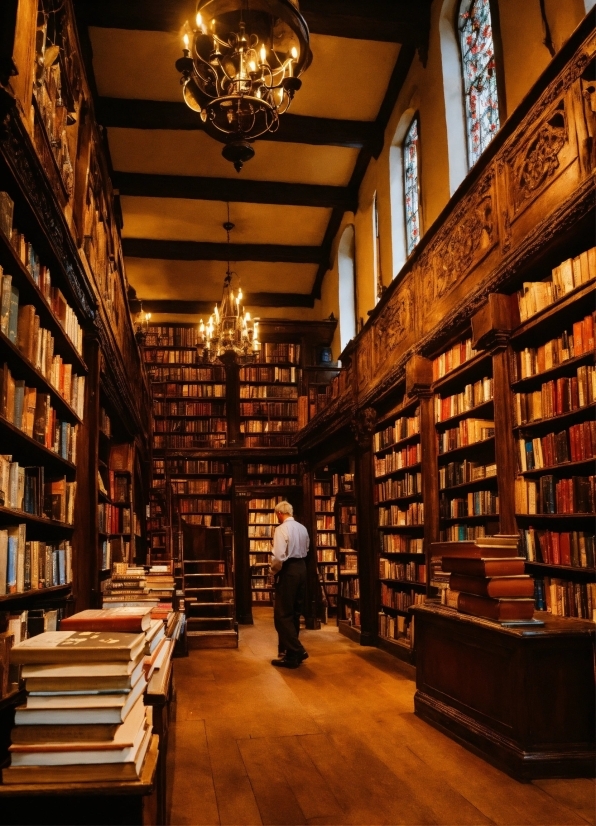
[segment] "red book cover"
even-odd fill
[[[571,459],[572,462],[578,461],[577,438],[577,425],[572,425],[569,429],[569,439]]]
[[[139,633],[148,629],[151,623],[151,608],[125,607],[124,608],[102,609],[90,609],[79,612],[61,621],[60,626],[60,631],[92,631],[132,633]]]
[[[558,535],[560,558],[559,564],[570,566],[571,564],[571,548],[570,535],[568,532],[564,532]]]
[[[585,344],[585,348],[586,352],[593,352],[596,346],[595,337],[594,314],[587,316],[584,320],[584,333],[583,337]]]
[[[565,379],[568,388],[567,393],[567,399],[565,407],[563,411],[578,409],[580,407],[579,398],[579,389],[577,376],[570,379]]]
[[[463,613],[498,621],[517,620],[528,620],[533,617],[534,609],[534,599],[518,599],[512,598],[496,599],[464,593],[460,593],[458,599],[458,610]]]
[[[550,542],[552,550],[551,560],[553,564],[561,564],[560,549],[560,535],[556,532],[550,532]]]
[[[585,347],[583,337],[583,321],[578,321],[573,323],[573,335],[574,355],[579,356],[585,352]]]

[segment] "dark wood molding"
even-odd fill
[[[318,0],[303,0],[300,9],[312,33],[346,38],[405,43],[418,43],[424,36],[427,8],[430,4],[429,0],[419,0],[415,3],[407,0],[328,0],[323,4]],[[127,4],[115,0],[104,0],[100,3],[89,0],[83,0],[77,4],[86,18],[88,25],[100,27],[177,32],[193,12],[193,6],[180,1],[164,3],[159,0],[128,0]]]
[[[217,296],[210,302],[202,301],[167,300],[153,299],[142,299],[142,306],[144,311],[154,314],[173,314],[192,315],[213,312],[214,303],[219,300],[221,296]],[[247,293],[244,300],[247,308],[258,307],[313,307],[314,303],[309,295],[290,293]]]
[[[147,239],[131,238],[122,238],[124,256],[133,257],[183,261],[251,261],[284,263],[319,264],[322,252],[320,247],[276,244],[235,244]]]
[[[184,102],[101,97],[97,101],[97,117],[102,126],[149,130],[204,131],[219,142],[224,142],[225,136],[202,121],[198,114],[189,108]],[[287,114],[281,118],[277,132],[264,134],[259,140],[276,141],[317,145],[332,145],[351,148],[360,148],[378,138],[376,122],[343,120]]]
[[[356,209],[357,194],[347,187],[284,183],[284,182],[246,180],[238,178],[221,178],[163,175],[122,172],[115,172],[113,176],[113,186],[122,195],[161,198],[172,198],[298,206],[329,208]]]

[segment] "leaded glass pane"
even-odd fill
[[[489,0],[464,0],[460,7],[460,20],[459,24],[465,99],[469,166],[473,165],[493,138],[499,128],[498,97],[495,66],[493,35]]]
[[[420,238],[419,193],[419,169],[418,165],[419,151],[419,139],[418,120],[416,116],[412,122],[405,137],[403,147],[404,171],[404,182],[406,229],[407,251],[408,255],[413,251]]]

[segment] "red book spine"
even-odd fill
[[[555,532],[550,532],[550,538],[552,551],[551,562],[554,564],[561,564],[560,545],[560,535]]]
[[[559,535],[560,559],[560,564],[570,566],[571,564],[571,554],[570,535],[567,531]]]
[[[131,633],[141,633],[143,630],[141,626],[142,622],[140,617],[131,616],[131,617],[83,619],[79,619],[73,618],[62,620],[60,624],[60,630],[75,631],[83,632],[92,631]]]

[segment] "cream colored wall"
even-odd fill
[[[355,231],[357,298],[357,318],[366,322],[369,311],[375,306],[374,249],[372,207],[374,192],[377,191],[381,240],[381,266],[384,285],[388,285],[396,274],[393,258],[389,163],[390,149],[402,114],[410,108],[420,113],[420,169],[422,234],[428,229],[449,201],[449,164],[439,23],[443,1],[433,2],[428,60],[426,67],[415,57],[386,130],[384,148],[378,159],[371,162],[360,189],[358,210],[354,218]],[[499,11],[507,114],[511,113],[519,104],[552,58],[543,43],[544,33],[538,0],[499,0]],[[585,0],[546,0],[545,7],[555,48],[559,49],[585,16]],[[315,312],[320,305],[322,313],[318,317],[328,316],[331,311],[339,318],[337,261],[334,253],[334,266],[326,275],[323,284],[321,302],[316,302]],[[342,224],[334,246],[335,251],[345,224]],[[334,358],[338,339],[334,344]]]

